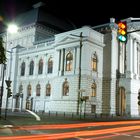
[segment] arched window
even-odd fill
[[[31,61],[30,64],[29,71],[29,75],[33,75],[34,67],[34,61]]]
[[[23,88],[22,83],[19,87],[19,92],[17,93],[22,93],[23,92]]]
[[[38,74],[42,74],[43,72],[43,60],[41,59],[40,58],[38,70]]]
[[[37,84],[36,89],[36,96],[40,96],[40,88],[41,90],[40,84]]]
[[[31,87],[30,83],[27,87],[27,95],[28,97],[31,96]]]
[[[21,76],[24,76],[25,74],[25,62],[22,62],[21,67]]]
[[[53,69],[53,61],[51,56],[48,61],[48,73],[52,73]]]
[[[67,80],[66,78],[63,84],[63,96],[67,96],[69,92],[69,84]]]
[[[51,92],[51,85],[48,83],[46,86],[46,96],[50,96]]]
[[[95,52],[92,57],[91,64],[92,69],[93,71],[97,71],[97,57],[96,52]]]
[[[91,93],[92,91],[91,95],[92,97],[96,97],[96,83],[94,83],[96,82],[92,83],[91,88]]]
[[[71,52],[69,52],[66,56],[66,71],[71,71],[72,69],[73,56]]]

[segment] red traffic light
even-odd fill
[[[124,22],[119,22],[118,25],[119,28],[124,29],[126,28],[126,23]]]

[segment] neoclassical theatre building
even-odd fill
[[[48,111],[57,112],[75,113],[98,114],[128,116],[138,116],[140,112],[138,101],[138,94],[140,91],[140,36],[139,32],[133,32],[128,34],[126,45],[118,41],[117,34],[117,24],[115,23],[115,19],[111,18],[109,23],[93,27],[88,26],[84,26],[78,29],[71,23],[55,17],[49,14],[44,12],[43,6],[36,4],[33,9],[18,16],[15,20],[19,27],[17,34],[11,34],[7,32],[0,33],[6,43],[4,44],[7,51],[7,63],[4,75],[4,80],[10,78],[11,82],[11,88],[13,95],[8,100],[8,109],[14,110],[15,108],[20,110],[27,109],[38,112],[50,112]],[[139,22],[128,21],[128,30],[135,30],[139,28],[140,24]],[[5,108],[7,94],[6,85],[4,82],[4,91],[2,99],[2,108]],[[0,84],[2,84],[3,68],[3,64],[0,67]]]

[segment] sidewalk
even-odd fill
[[[140,120],[140,117],[132,117],[134,118],[128,117],[112,117],[102,116],[102,118],[90,118],[92,117],[87,118],[83,118],[83,116],[81,116],[81,118],[78,116],[73,116],[73,118],[70,116],[64,115],[66,116],[61,116],[57,114],[57,117],[55,113],[55,115],[49,115],[45,113],[39,113],[38,115],[40,116],[41,120],[39,121],[37,121],[35,117],[30,114],[26,112],[8,112],[6,120],[3,117],[0,121],[0,136],[4,136],[21,135],[28,135],[35,132],[28,131],[22,131],[11,129],[12,127],[16,127],[16,128],[26,125],[33,125],[50,124],[69,124],[78,123],[95,122],[100,122],[119,121],[136,120]],[[37,132],[34,133],[40,133],[39,131]],[[3,116],[5,115],[3,114],[2,114]]]
[[[69,114],[59,114],[53,113],[55,114],[41,113],[36,113],[41,119],[40,123],[42,122],[46,123],[44,122],[48,121],[52,123],[57,123],[55,122],[59,123],[60,121],[60,123],[72,121],[75,122],[88,122],[105,121],[117,121],[134,120],[140,120],[140,116],[138,117],[134,117],[128,116],[130,117],[122,116],[101,116],[103,117],[97,116],[88,116],[80,115],[82,116],[77,115],[73,115],[73,116]],[[22,118],[27,120],[29,119],[33,120],[36,122],[37,122],[36,118],[34,117],[36,116],[34,116],[28,112],[22,111],[24,112],[7,112],[7,118],[5,123],[10,123],[12,118],[15,120],[15,118],[18,119],[19,122]],[[4,118],[4,114],[2,114],[3,116]]]

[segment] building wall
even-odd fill
[[[78,90],[79,63],[80,49],[79,51],[80,41],[78,36],[82,31],[83,35],[82,45],[81,74],[81,89],[85,89],[84,96],[89,96],[90,98],[91,93],[91,85],[94,80],[97,85],[97,96],[94,100],[90,99],[87,104],[86,108],[87,113],[91,113],[91,105],[94,104],[97,106],[96,110],[97,114],[102,112],[102,106],[98,103],[102,101],[102,72],[103,56],[102,58],[103,50],[103,35],[95,31],[88,27],[83,27],[83,28],[61,34],[55,35],[55,40],[51,45],[46,42],[32,46],[27,49],[23,49],[18,52],[18,65],[16,70],[17,77],[14,79],[17,79],[16,90],[16,94],[18,91],[18,89],[21,84],[23,85],[23,104],[22,106],[25,110],[26,106],[27,92],[27,87],[30,83],[32,87],[32,93],[33,101],[32,110],[37,111],[45,111],[45,112],[49,111],[70,112],[77,112]],[[72,52],[73,58],[72,71],[65,71],[66,60],[66,56],[68,52]],[[92,72],[91,67],[91,56],[96,52],[98,59],[98,65],[97,72]],[[62,85],[66,77],[70,87],[68,96],[62,96]],[[53,60],[53,70],[52,74],[48,74],[47,71],[48,60],[51,56]],[[29,74],[29,65],[32,60],[35,62],[35,66],[34,73],[31,77]],[[38,63],[40,59],[43,59],[43,74],[39,75],[38,72]],[[48,81],[51,85],[51,93],[50,97],[45,95],[45,88]],[[25,62],[26,65],[25,76],[20,76],[21,68],[21,62]],[[36,85],[39,83],[41,86],[41,96],[37,97],[36,94]],[[76,34],[77,37],[72,36],[69,34]],[[13,108],[16,101],[15,102],[15,98],[13,102]]]
[[[105,114],[111,114],[116,115],[116,96],[117,88],[116,90],[117,82],[117,78],[116,78],[118,67],[118,44],[117,35],[117,31],[114,26],[112,29],[107,32],[104,36],[104,40],[105,46],[103,52],[103,85],[102,95],[103,100],[102,105],[103,109],[102,113]]]
[[[139,34],[135,33],[128,35],[128,40],[126,46],[126,73],[125,77],[121,78],[119,82],[119,86],[125,88],[126,98],[126,114],[129,115],[134,116],[138,116],[140,111],[139,112],[138,98],[138,94],[140,87],[139,71],[139,56],[140,58],[139,49]]]

